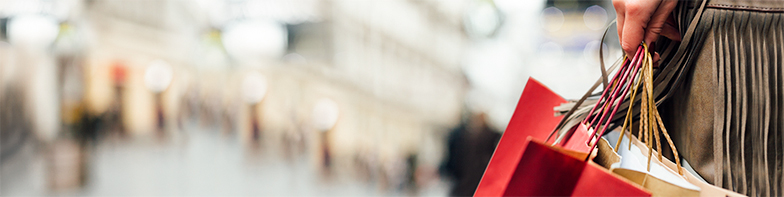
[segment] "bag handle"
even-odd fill
[[[655,103],[653,84],[653,58],[646,43],[642,43],[638,48],[636,54],[630,59],[625,55],[622,66],[605,89],[600,98],[588,114],[589,115],[580,124],[586,125],[589,129],[590,134],[587,140],[586,145],[590,147],[587,153],[592,153],[598,143],[595,144],[596,134],[602,135],[606,132],[608,127],[621,104],[632,91],[630,100],[634,100],[638,90],[642,87],[641,100],[642,98],[641,110],[640,127],[638,136],[642,138],[646,144],[649,150],[648,161],[648,170],[650,170],[650,161],[654,147],[654,142],[658,151],[658,160],[662,160],[661,144],[659,138],[660,129],[675,154],[679,175],[683,175],[683,171],[680,165],[680,158],[672,141],[662,122],[661,118]],[[631,110],[627,110],[627,114],[622,131],[625,132],[627,126],[631,120]],[[616,145],[617,152],[620,141]],[[631,131],[628,138],[631,139]],[[628,109],[633,109],[631,105]],[[590,159],[590,156],[584,159]],[[597,112],[595,116],[593,112]],[[621,133],[621,137],[625,134]]]
[[[604,103],[601,102],[602,98],[596,104],[588,115],[591,116],[596,109],[600,110],[596,116],[585,118],[581,124],[586,124],[590,128],[596,124],[596,128],[591,131],[590,137],[586,144],[590,147],[589,151],[593,151],[597,143],[593,142],[596,137],[597,131],[600,136],[604,134],[621,104],[628,94],[631,88],[634,84],[634,80],[638,78],[638,73],[640,73],[641,67],[650,54],[645,43],[639,46],[635,55],[630,61],[625,61],[620,73],[624,73],[620,79],[618,78],[613,79],[613,91],[608,95],[603,94]]]
[[[685,57],[688,51],[693,51],[703,40],[700,36],[704,33],[705,25],[698,25],[699,21],[705,20],[706,24],[711,22],[711,15],[706,15],[706,19],[702,19],[703,13],[708,0],[699,2],[694,13],[695,17],[686,25],[687,20],[683,18],[681,26],[687,31],[683,34],[683,40],[678,43],[669,43],[662,55],[662,61],[669,60],[661,65],[655,71],[654,85],[655,83],[654,91],[656,99],[656,104],[659,105],[665,100],[671,97],[674,89],[678,87],[683,79],[683,73],[687,72],[689,68],[689,63],[694,56]],[[627,100],[621,105],[620,110],[627,110],[631,102],[640,102],[640,97],[633,100]],[[613,122],[620,122],[624,116],[613,118]],[[633,111],[631,116],[637,117],[640,111]],[[578,114],[585,113],[577,111]]]
[[[667,86],[672,78],[677,73],[678,76],[672,86],[678,86],[682,73],[686,69],[678,69],[677,66],[683,63],[683,55],[688,47],[695,32],[705,7],[707,0],[703,0],[696,11],[695,16],[687,26],[681,22],[681,26],[688,28],[684,34],[684,38],[677,48],[674,54],[674,59],[670,61],[667,65],[662,67],[662,70],[658,74],[654,82],[659,85],[655,86],[654,94],[658,98],[663,91],[663,86]],[[591,96],[593,91],[597,88],[600,83],[606,81],[606,70],[602,70],[603,74],[602,79],[598,80],[569,111],[565,114],[563,118],[548,136],[547,141],[557,132],[561,130],[570,120],[580,116],[586,112],[581,112],[575,116],[577,110],[588,97]],[[627,100],[621,105],[621,110],[626,110],[631,109],[630,105],[634,102],[638,102],[640,98]],[[669,92],[668,90],[662,98],[657,99],[656,104],[661,104],[662,101],[670,97],[672,93],[672,87]],[[602,39],[602,44],[612,24],[617,22],[614,19],[605,30]],[[609,70],[614,70],[619,64],[620,60],[624,60],[623,64],[627,63],[625,58],[620,58]],[[603,53],[600,57],[602,69],[604,69]],[[665,52],[672,51],[674,45],[670,45]],[[627,113],[627,116],[631,115],[636,116],[638,112]],[[662,57],[670,56],[670,53],[665,53]],[[602,53],[603,43],[600,47],[600,54]],[[600,100],[596,102],[602,102]],[[592,111],[589,116],[593,113]]]
[[[655,102],[653,84],[653,64],[652,55],[647,50],[647,45],[643,43],[646,53],[643,59],[642,67],[640,70],[641,76],[633,86],[631,98],[633,100],[639,88],[642,87],[640,118],[638,136],[644,141],[648,148],[648,164],[647,168],[650,172],[650,162],[652,155],[653,144],[655,141],[658,152],[658,159],[662,161],[662,155],[661,146],[659,138],[659,129],[661,129],[661,133],[667,141],[673,152],[677,165],[679,175],[683,175],[683,171],[680,163],[680,159],[678,152],[663,123]],[[621,133],[614,150],[617,152],[622,139],[626,131],[627,126],[631,121],[631,110],[627,110],[627,114],[622,127]],[[633,109],[633,102],[629,105],[629,109]],[[632,135],[630,130],[628,138],[632,139]],[[631,147],[631,143],[629,143],[629,150]]]
[[[545,141],[549,141],[551,137],[567,123],[570,118],[577,110],[588,97],[592,95],[593,91],[602,83],[605,88],[605,92],[608,87],[607,74],[608,72],[605,65],[604,61],[603,48],[607,33],[609,32],[611,26],[617,22],[615,18],[605,29],[603,35],[599,44],[599,54],[600,66],[602,77],[594,83],[594,84],[575,104],[564,116],[561,120],[553,130],[548,136]],[[613,70],[619,66],[620,61],[616,61],[610,69]],[[622,58],[618,60],[625,59],[626,58]]]

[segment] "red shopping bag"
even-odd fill
[[[649,192],[631,182],[611,173],[602,167],[590,162],[586,162],[587,153],[551,146],[549,142],[542,142],[556,126],[562,117],[553,117],[553,108],[567,101],[530,77],[508,126],[500,141],[492,158],[489,163],[474,195],[479,196],[555,196],[578,195],[604,196],[611,195],[638,196],[651,196]]]
[[[629,181],[612,173],[606,169],[593,162],[586,162],[587,153],[570,150],[556,146],[552,146],[538,140],[529,137],[519,162],[507,187],[500,195],[507,196],[652,196],[649,192]],[[477,190],[476,196],[487,196]],[[491,197],[497,194],[486,194]]]

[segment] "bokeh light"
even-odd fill
[[[541,23],[544,28],[548,31],[551,32],[555,32],[561,29],[565,21],[564,14],[559,8],[555,7],[549,7],[542,10],[541,19]]]
[[[608,21],[608,15],[606,10],[600,6],[596,5],[595,5],[588,7],[585,11],[583,15],[584,22],[586,26],[590,29],[595,30],[600,30],[604,29]]]

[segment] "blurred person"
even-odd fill
[[[381,169],[380,184],[382,189],[389,191],[400,191],[405,188],[406,178],[406,165],[403,157],[395,156],[390,156],[382,159],[381,166],[380,164]]]
[[[155,101],[155,106],[156,124],[157,132],[159,136],[159,137],[163,137],[165,134],[165,129],[166,125],[165,122],[165,118],[163,106],[163,98],[161,93],[155,93],[154,97]]]
[[[282,136],[284,144],[283,145],[283,150],[285,158],[290,162],[293,161],[301,155],[303,155],[305,150],[305,132],[302,126],[304,123],[298,119],[292,109],[292,112],[290,116],[290,124],[288,124],[286,130]]]
[[[100,115],[102,120],[98,120],[102,123],[104,119],[108,123],[111,128],[110,131],[118,134],[123,137],[127,136],[128,134],[125,129],[124,119],[123,115],[124,107],[124,94],[127,75],[127,69],[125,65],[121,63],[116,63],[112,65],[111,70],[112,80],[114,84],[114,94],[115,102],[112,103],[109,109],[102,115]]]
[[[250,112],[251,132],[251,140],[257,142],[261,140],[262,130],[260,123],[259,124],[260,111],[259,109],[260,105],[259,103],[255,103],[250,106]]]
[[[51,143],[47,144],[47,148],[45,152],[46,166],[46,176],[49,188],[56,191],[61,190],[66,190],[84,187],[87,183],[89,176],[89,152],[80,139],[75,139],[70,136],[61,135]]]
[[[364,147],[358,149],[354,156],[354,165],[358,174],[357,174],[360,180],[369,183],[373,181],[377,178],[377,169],[378,171],[377,157],[372,148],[368,147]]]
[[[340,110],[338,104],[333,100],[329,98],[320,98],[315,104],[313,108],[311,120],[315,130],[318,134],[319,146],[319,153],[321,165],[321,170],[324,178],[331,178],[333,162],[333,152],[331,142],[335,131],[334,130],[340,116]]]
[[[222,127],[222,131],[226,134],[234,133],[238,123],[238,117],[240,105],[239,102],[233,99],[223,98],[230,101],[224,101],[222,106],[220,106],[218,115],[220,120],[219,120]],[[261,129],[260,125],[256,126]]]
[[[319,132],[320,151],[321,157],[321,166],[322,174],[326,177],[330,176],[332,171],[332,152],[330,149],[329,137],[330,132],[329,131]]]
[[[453,180],[453,184],[450,192],[450,196],[472,196],[481,179],[485,169],[491,158],[497,144],[501,137],[500,133],[494,130],[488,125],[486,114],[482,113],[469,115],[472,117],[463,120],[459,126],[451,131],[447,140],[447,154],[441,168],[442,173]]]
[[[195,84],[191,84],[188,90],[184,96],[185,102],[181,102],[185,104],[186,105],[182,109],[186,110],[187,113],[184,113],[187,120],[188,119],[196,119],[200,117],[200,116],[199,112],[201,107],[200,104],[199,90],[200,90]]]
[[[650,44],[687,41],[684,33],[691,24],[696,27],[690,42],[681,44],[696,45],[690,55],[699,57],[683,64],[688,70],[683,74],[685,78],[681,86],[674,87],[673,96],[661,104],[662,117],[681,155],[707,182],[750,196],[780,196],[784,194],[784,180],[782,167],[784,162],[784,146],[782,120],[784,110],[781,59],[784,55],[784,49],[780,43],[782,39],[784,1],[757,0],[745,1],[714,0],[706,3],[701,1],[643,0],[613,0],[617,16],[619,39],[626,54],[634,54],[638,45],[643,42]],[[706,5],[698,23],[690,24],[701,5]]]
[[[164,99],[164,95],[177,94],[170,91],[169,90],[175,76],[172,66],[166,61],[161,59],[155,59],[149,63],[144,72],[143,77],[143,81],[146,88],[153,94],[154,104],[154,114],[157,133],[160,138],[165,137],[167,133],[166,130],[166,110],[164,106],[165,102]]]
[[[0,90],[0,106],[4,106],[0,110],[0,164],[4,164],[21,150],[26,143],[35,141],[35,136],[31,135],[33,130],[32,125],[28,111],[24,109],[24,99],[17,95],[21,95],[23,91],[19,86],[13,85],[9,85]]]
[[[176,116],[178,128],[184,132],[184,122],[194,119],[196,115],[198,101],[197,100],[197,89],[193,87],[195,85],[190,84],[187,85],[183,94],[178,98],[180,99],[177,116]],[[183,134],[187,134],[185,131]]]
[[[417,159],[418,158],[418,154],[414,153],[410,153],[406,158],[406,166],[405,177],[404,190],[405,190],[411,194],[415,194],[419,189],[417,182],[416,172],[419,167]]]

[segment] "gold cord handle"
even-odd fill
[[[659,131],[666,139],[674,154],[679,174],[683,176],[683,171],[680,163],[680,159],[678,152],[665,127],[662,121],[653,97],[653,63],[652,56],[648,50],[647,44],[643,43],[643,54],[641,61],[642,66],[638,72],[640,77],[631,81],[632,89],[632,93],[630,97],[632,102],[641,87],[641,98],[639,128],[638,135],[639,139],[645,143],[648,148],[648,164],[647,169],[650,170],[650,162],[655,145],[656,149],[658,153],[657,157],[661,162],[662,158],[661,145],[659,137]],[[620,135],[615,147],[615,151],[617,152],[622,139],[627,130],[627,126],[630,126],[632,120],[631,115],[634,103],[630,102]],[[632,138],[632,133],[628,131],[628,139]],[[631,147],[631,143],[629,143],[629,150]]]

